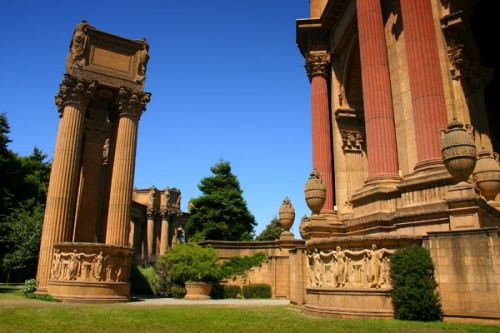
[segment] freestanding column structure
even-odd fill
[[[329,105],[329,98],[327,77],[330,66],[330,55],[327,53],[314,53],[310,52],[306,58],[306,68],[311,85],[311,101],[312,123],[312,140],[313,162],[313,168],[318,171],[326,186],[327,190],[326,200],[321,213],[334,214],[334,203],[333,180],[332,160],[331,131]]]
[[[53,245],[58,242],[69,241],[71,240],[75,204],[78,182],[81,145],[85,112],[88,102],[88,97],[95,87],[95,83],[90,83],[84,80],[75,79],[65,74],[59,93],[56,97],[56,103],[61,114],[53,159],[46,204],[37,275],[38,292],[46,292],[53,253]]]
[[[138,121],[143,110],[150,97],[150,93],[140,93],[134,92],[122,87],[119,91],[117,100],[119,115],[119,120],[113,169],[111,181],[109,204],[107,221],[106,244],[119,245],[128,245],[129,226],[134,176]]]
[[[447,128],[447,116],[443,85],[440,69],[440,64],[437,46],[436,34],[434,27],[430,0],[401,0],[401,6],[403,25],[405,36],[409,78],[412,100],[418,161],[415,169],[442,162],[441,153],[440,130]]]
[[[163,255],[168,248],[168,244],[169,226],[169,221],[168,219],[169,217],[167,212],[163,212],[162,215],[161,230],[160,251],[160,255]]]
[[[382,14],[380,0],[357,0],[357,15],[363,94],[367,151],[368,155],[368,176],[367,183],[383,181],[398,182],[399,180],[395,129],[388,61]]]

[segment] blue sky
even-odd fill
[[[197,185],[202,177],[210,175],[209,168],[221,158],[231,162],[234,173],[238,176],[248,205],[258,222],[257,233],[276,215],[283,199],[287,194],[296,208],[296,220],[292,231],[299,237],[298,224],[300,217],[309,213],[303,197],[303,188],[311,168],[311,135],[309,85],[303,67],[304,61],[295,44],[295,18],[308,17],[308,0],[297,0],[129,1],[0,1],[0,24],[2,79],[0,83],[0,111],[7,114],[11,128],[11,149],[22,155],[28,155],[35,145],[51,157],[54,149],[58,120],[54,99],[65,70],[65,61],[73,29],[83,18],[98,29],[133,39],[146,37],[150,45],[150,58],[145,89],[153,95],[140,121],[135,178],[135,186],[142,188],[154,185],[160,189],[166,186],[181,188],[183,198],[182,205],[185,210],[188,199],[200,195]]]

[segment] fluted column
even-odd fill
[[[306,68],[311,84],[311,101],[312,123],[312,138],[313,166],[319,173],[326,186],[327,192],[325,204],[320,213],[334,213],[333,171],[332,164],[332,147],[331,143],[332,137],[330,119],[328,84],[327,79],[330,68],[330,56],[327,52],[318,54],[311,53],[306,58]]]
[[[154,218],[154,214],[153,210],[149,210],[147,214],[147,253],[148,257],[151,257],[154,253],[154,246],[153,248],[154,242],[154,227],[155,223]]]
[[[80,164],[80,156],[85,112],[88,102],[88,98],[95,88],[95,83],[90,83],[82,80],[78,80],[66,74],[60,87],[59,93],[56,97],[56,104],[59,108],[60,118],[49,183],[41,241],[37,275],[38,289],[41,293],[46,291],[50,272],[54,243],[65,241],[71,241],[75,204],[78,187]]]
[[[407,58],[409,79],[411,92],[418,161],[415,169],[442,162],[441,153],[440,130],[447,128],[447,113],[437,45],[436,33],[434,27],[431,4],[430,0],[401,0],[401,8]]]
[[[395,182],[399,181],[395,129],[388,61],[382,13],[380,0],[357,0],[357,13],[362,82],[367,152],[368,156],[368,182],[388,181]]]
[[[128,245],[128,229],[131,216],[131,207],[136,150],[138,122],[145,105],[149,100],[150,93],[132,93],[125,88],[121,88],[117,98],[117,102],[119,114],[119,118],[113,167],[111,181],[108,213],[107,220],[106,244],[119,245]]]
[[[169,227],[169,223],[168,219],[169,217],[167,212],[163,212],[162,215],[161,231],[160,250],[160,255],[163,255],[168,248],[168,243]]]

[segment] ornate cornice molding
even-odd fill
[[[116,103],[120,118],[121,117],[132,117],[135,121],[139,119],[145,109],[146,105],[150,100],[151,93],[145,92],[135,92],[125,87],[121,87],[118,92]]]
[[[330,71],[331,57],[329,53],[310,53],[306,55],[306,62],[305,67],[309,80],[316,76],[328,77]]]
[[[93,94],[97,87],[97,81],[87,81],[82,79],[78,79],[68,74],[65,74],[62,83],[60,84],[59,91],[55,98],[55,104],[57,105],[58,109],[62,116],[65,106],[70,105],[77,107],[86,108],[87,104],[88,106],[89,99]]]

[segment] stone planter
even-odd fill
[[[467,132],[462,123],[455,119],[448,125],[448,129],[442,138],[442,155],[443,161],[448,171],[456,182],[466,181],[472,173],[476,164],[476,157],[477,153],[473,138]]]
[[[210,299],[210,293],[212,288],[212,284],[211,283],[203,282],[186,282],[185,284],[186,294],[184,298],[188,300],[201,300]]]
[[[283,202],[279,210],[279,220],[280,224],[285,231],[290,231],[288,230],[292,227],[295,217],[295,210],[292,205],[288,197],[286,197],[283,201]]]
[[[316,170],[313,170],[310,175],[309,179],[306,183],[304,191],[306,203],[311,210],[313,214],[319,214],[325,202],[326,198],[326,187],[319,174]]]
[[[499,157],[497,153],[492,154],[486,150],[482,150],[479,154],[477,163],[474,171],[473,178],[474,181],[477,185],[480,190],[482,195],[488,200],[494,200],[500,190],[500,174]]]

